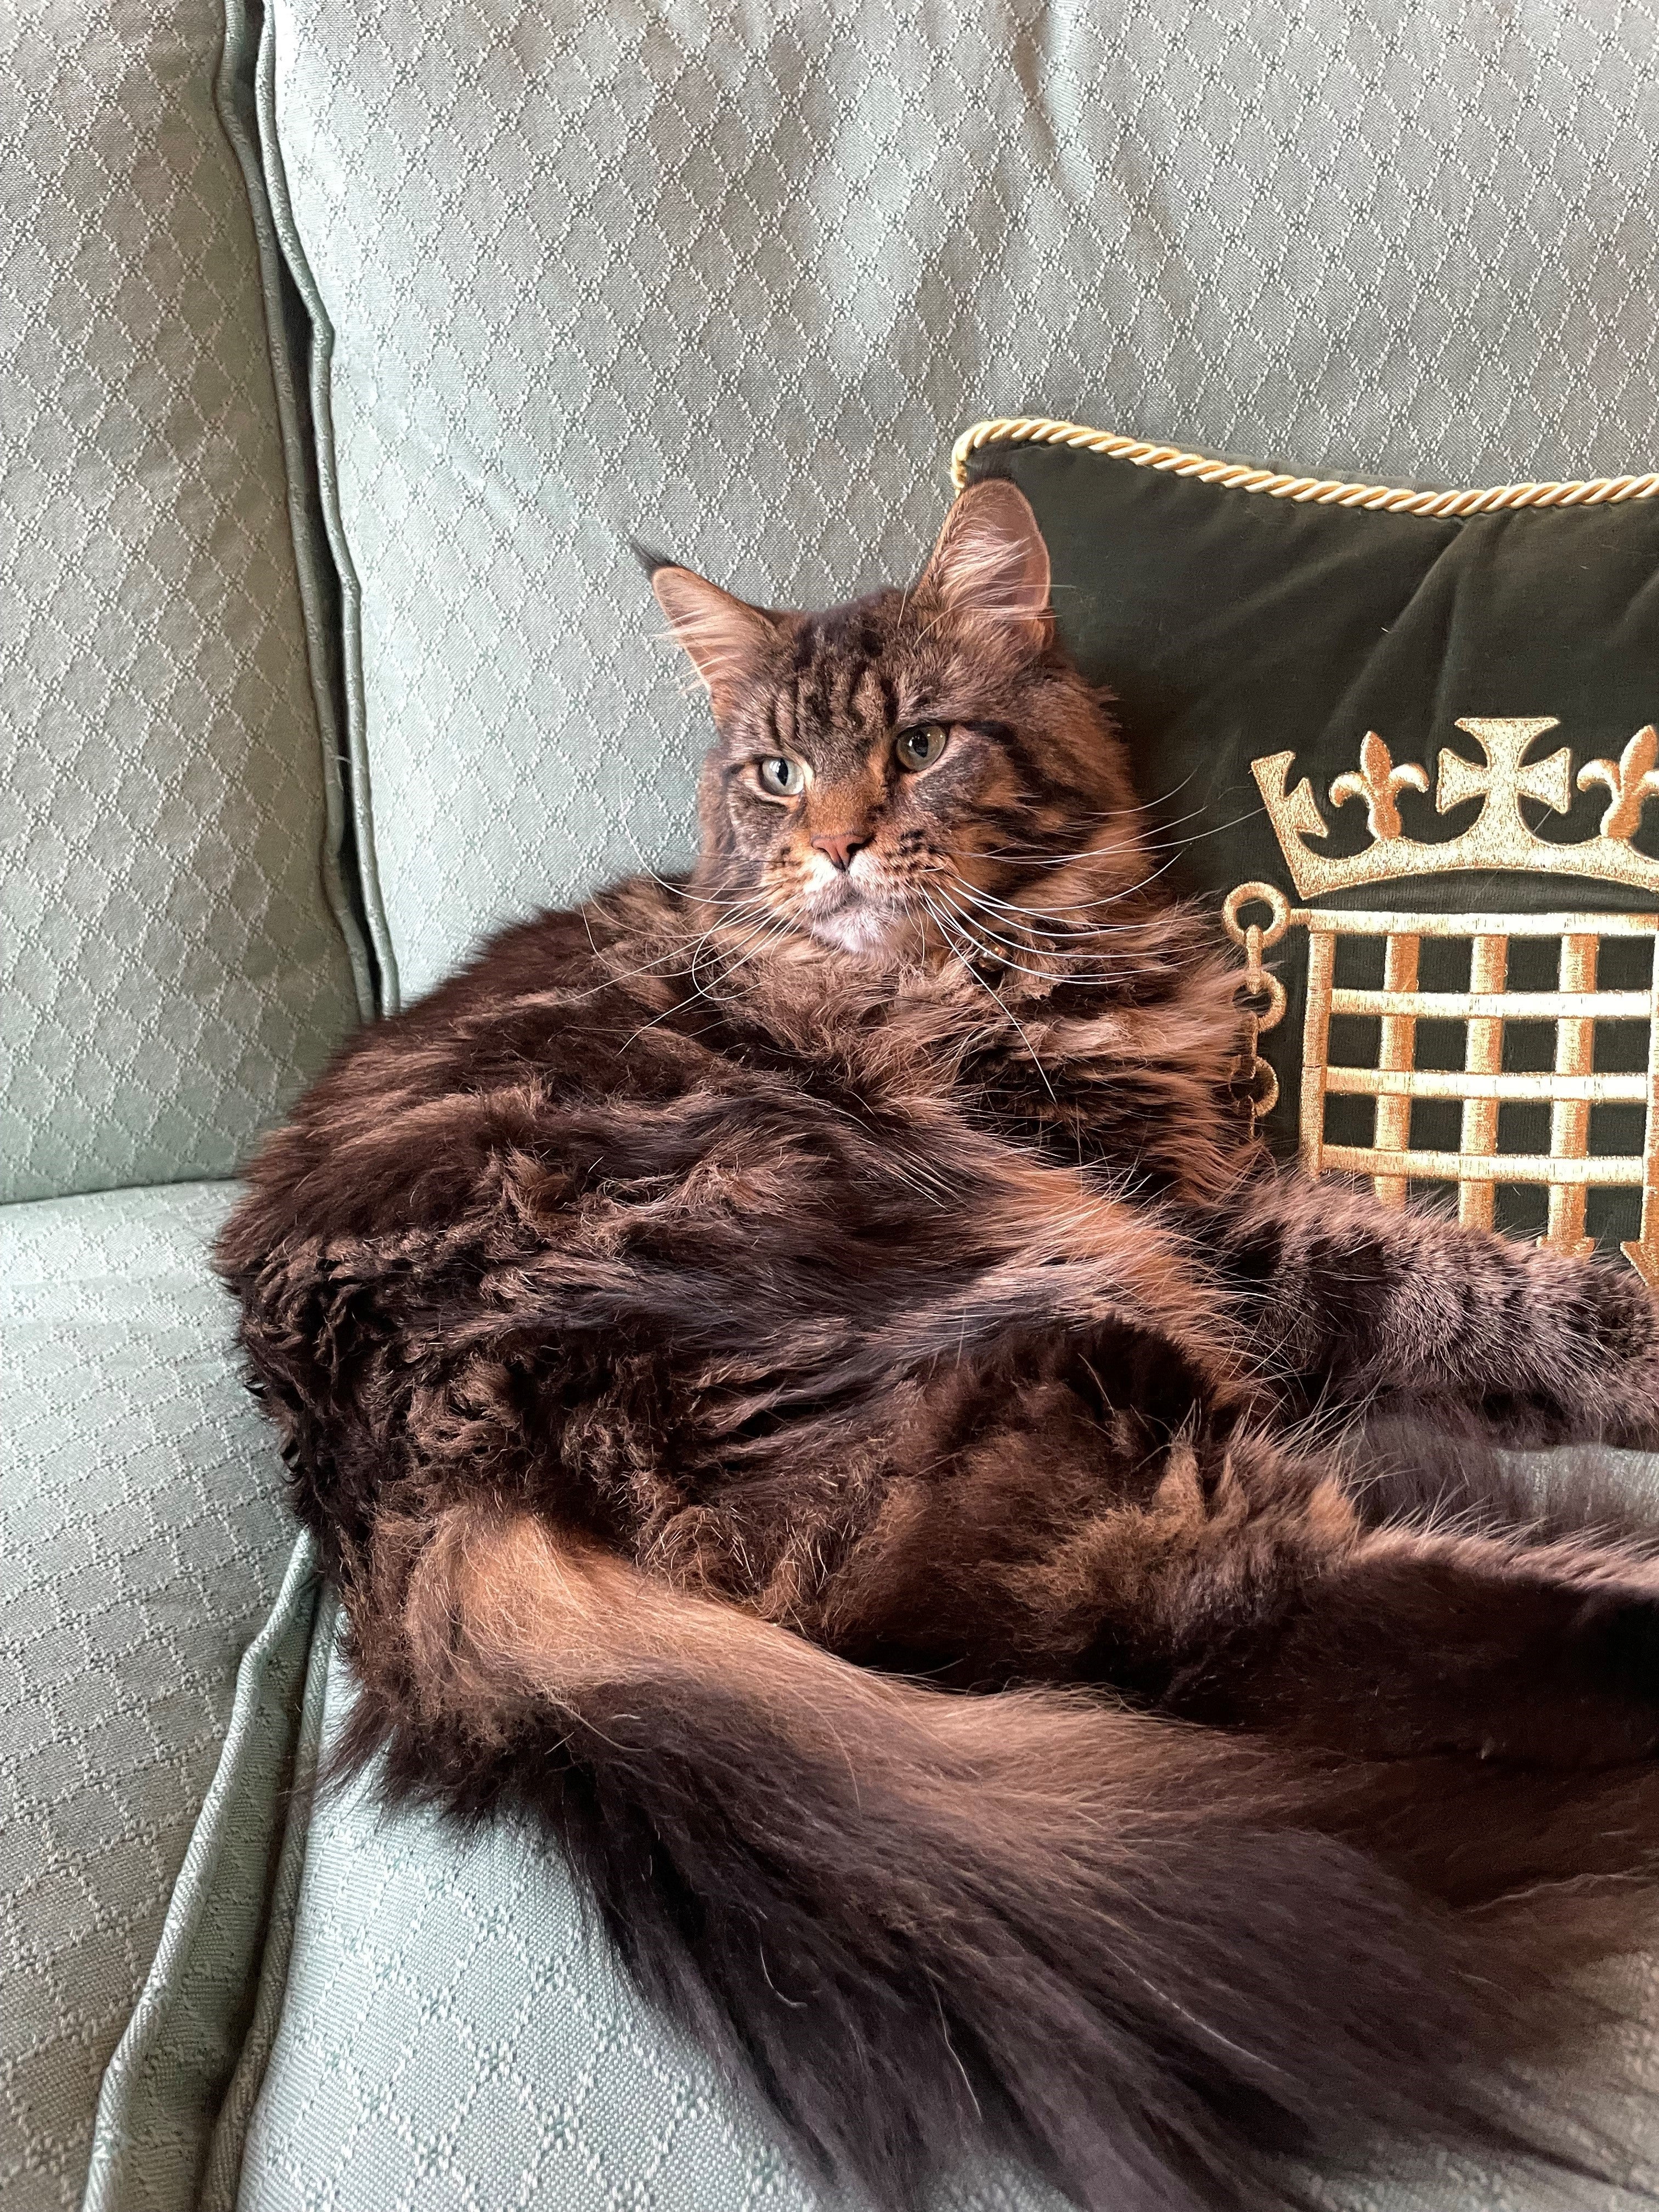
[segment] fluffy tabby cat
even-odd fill
[[[683,882],[643,877],[507,931],[422,1004],[356,1036],[259,1157],[220,1249],[258,1388],[281,1428],[299,1506],[344,1595],[361,1691],[348,1755],[385,1750],[386,1787],[472,1817],[516,1808],[568,1850],[641,1986],[757,2081],[798,2145],[890,2209],[975,2155],[1013,2154],[1094,2212],[1270,2204],[1296,2197],[1295,2160],[1333,2171],[1395,2130],[1587,2161],[1548,2121],[1516,2122],[1512,2068],[1571,2049],[1592,2018],[1583,1969],[1641,1932],[1659,1814],[1659,1569],[1590,1507],[1540,1518],[1508,1498],[1478,1437],[1651,1438],[1659,1419],[1656,1312],[1638,1278],[1278,1175],[1244,1139],[1227,1091],[1236,977],[1200,918],[1167,902],[1108,713],[1055,643],[1045,546],[1018,491],[990,481],[959,499],[921,580],[820,615],[761,611],[669,564],[653,587],[710,696],[718,736],[701,781],[702,857]]]

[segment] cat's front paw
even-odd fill
[[[1625,1448],[1659,1449],[1659,1300],[1633,1268],[1597,1267],[1593,1273],[1596,1307],[1583,1389],[1587,1409],[1595,1419],[1600,1440]]]

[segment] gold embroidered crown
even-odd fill
[[[1470,870],[1520,871],[1616,881],[1659,894],[1659,864],[1632,843],[1647,800],[1659,796],[1659,733],[1651,723],[1632,735],[1618,761],[1591,759],[1577,772],[1577,790],[1603,785],[1610,796],[1596,836],[1571,843],[1547,842],[1536,836],[1522,814],[1520,800],[1529,798],[1561,814],[1570,810],[1575,782],[1571,751],[1564,747],[1544,759],[1523,765],[1523,755],[1534,738],[1558,726],[1559,717],[1468,718],[1456,723],[1481,745],[1486,764],[1479,766],[1445,749],[1440,752],[1434,805],[1441,815],[1471,798],[1485,801],[1474,823],[1455,837],[1429,843],[1404,835],[1395,794],[1406,787],[1427,793],[1429,775],[1414,763],[1395,765],[1389,746],[1372,731],[1361,742],[1358,769],[1337,775],[1329,787],[1330,804],[1364,803],[1372,843],[1348,859],[1311,851],[1304,840],[1331,834],[1306,776],[1287,793],[1291,750],[1258,759],[1250,763],[1299,897],[1373,883]]]

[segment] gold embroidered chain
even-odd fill
[[[1234,1000],[1241,1013],[1243,1048],[1230,1064],[1228,1085],[1253,1131],[1257,1120],[1273,1111],[1279,1097],[1279,1085],[1272,1065],[1259,1055],[1257,1048],[1262,1033],[1277,1026],[1287,1009],[1285,986],[1263,963],[1263,952],[1283,938],[1291,919],[1290,906],[1281,893],[1271,885],[1254,881],[1234,889],[1224,903],[1221,920],[1230,937],[1244,954],[1244,968]],[[1257,902],[1266,906],[1270,917],[1267,924],[1241,922],[1242,908]]]

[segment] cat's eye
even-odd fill
[[[804,769],[800,763],[783,756],[763,757],[757,764],[757,772],[763,789],[774,795],[786,797],[798,796],[805,788],[805,776]]]
[[[931,766],[942,756],[948,741],[948,730],[942,724],[930,723],[902,732],[895,742],[895,754],[900,768],[913,774]]]

